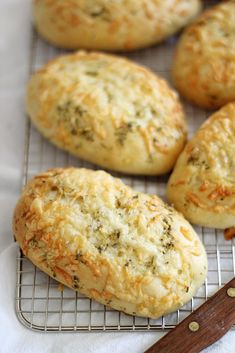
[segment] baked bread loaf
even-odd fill
[[[213,109],[221,107],[227,103],[235,100],[235,1],[229,1],[218,5],[208,10],[196,19],[194,23],[186,29],[179,41],[173,65],[172,77],[176,87],[182,95],[192,102],[199,106],[206,108]]]
[[[35,177],[26,187],[16,207],[13,222],[14,234],[24,253],[35,265],[55,279],[97,301],[129,314],[155,318],[177,309],[191,298],[204,281],[207,268],[207,259],[202,243],[188,222],[172,208],[164,204],[157,196],[144,194],[135,191],[105,172],[82,169],[69,168],[51,170]]]
[[[116,1],[96,0],[34,0],[34,19],[35,25],[40,34],[50,42],[60,47],[72,49],[76,49],[81,48],[86,49],[109,50],[131,50],[148,46],[161,41],[171,35],[190,22],[199,12],[201,8],[201,4],[200,0],[137,0],[120,0]]]
[[[27,94],[27,111],[33,122],[45,137],[60,147],[87,161],[118,171],[135,174],[155,175],[168,172],[173,166],[186,141],[186,125],[184,119],[184,114],[175,92],[169,88],[165,80],[161,79],[148,70],[125,59],[109,55],[96,53],[78,52],[74,54],[60,57],[49,63],[34,75],[29,82]]]
[[[168,184],[168,198],[174,205],[190,222],[204,226],[223,229],[230,228],[235,226],[235,176],[234,172],[235,164],[235,103],[230,103],[214,114],[206,121],[194,136],[191,141],[189,141],[177,162]]]

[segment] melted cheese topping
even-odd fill
[[[166,0],[162,1],[156,0],[108,0],[65,0],[61,1],[55,0],[36,0],[34,3],[34,16],[36,25],[40,33],[46,38],[57,45],[68,48],[80,48],[118,50],[132,50],[135,48],[147,46],[160,41],[170,35],[174,33],[190,21],[201,10],[201,4],[199,0]]]
[[[167,83],[146,69],[121,58],[100,54],[80,52],[76,54],[60,57],[47,65],[32,77],[28,87],[27,102],[29,115],[43,134],[59,146],[83,158],[101,165],[122,171],[142,173],[147,170],[147,174],[161,173],[170,169],[184,145],[186,131],[183,111],[176,94],[168,87]],[[100,151],[99,155],[94,154],[98,147]]]
[[[186,146],[177,163],[168,185],[168,194],[169,198],[180,211],[190,220],[194,223],[212,227],[225,228],[231,227],[235,225],[235,163],[234,159],[235,141],[235,103],[230,103],[214,114],[206,121],[192,139]]]
[[[207,108],[218,108],[229,102],[235,100],[235,4],[232,0],[227,3],[220,4],[208,10],[204,13],[195,21],[193,25],[186,29],[179,42],[176,53],[173,69],[173,80],[178,90],[187,98],[200,106]]]
[[[27,186],[16,208],[14,223],[15,234],[24,252],[37,266],[67,285],[97,300],[123,311],[140,315],[155,317],[175,309],[191,298],[196,289],[200,286],[205,277],[207,264],[204,249],[196,234],[187,222],[171,208],[166,206],[158,197],[136,192],[104,172],[70,168],[53,170],[36,177]]]

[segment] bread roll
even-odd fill
[[[235,167],[235,103],[230,103],[214,114],[207,120],[188,143],[179,158],[168,183],[168,198],[174,205],[190,222],[204,226],[223,229],[230,228],[235,226],[235,177],[234,173]]]
[[[131,50],[148,46],[161,41],[174,33],[191,21],[199,12],[201,8],[201,4],[200,0],[127,0],[110,1],[102,0],[34,0],[34,19],[36,27],[40,34],[46,39],[57,46],[65,48],[76,49],[81,48],[85,49],[118,50]]]
[[[193,103],[203,108],[214,109],[221,107],[227,103],[235,100],[235,1],[230,1],[218,5],[206,11],[200,16],[196,20],[193,24],[186,29],[179,41],[173,65],[172,76],[176,87],[182,95]]]
[[[78,52],[74,54],[60,57],[49,63],[34,75],[29,82],[27,93],[27,111],[33,122],[45,137],[58,146],[85,160],[116,171],[134,174],[155,175],[168,172],[173,166],[179,154],[185,145],[186,135],[186,127],[183,111],[175,92],[171,90],[165,81],[146,69],[125,59],[103,54],[95,53]]]
[[[198,237],[188,222],[172,208],[163,203],[157,196],[140,193],[133,190],[105,172],[82,169],[69,168],[67,169],[54,169],[36,176],[25,188],[15,210],[13,223],[14,233],[25,255],[37,266],[52,277],[87,296],[113,308],[129,314],[155,318],[177,309],[189,300],[204,281],[206,275],[207,263],[205,251]]]

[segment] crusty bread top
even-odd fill
[[[165,81],[154,74],[149,70],[126,59],[101,53],[88,53],[80,51],[74,54],[60,57],[50,62],[35,74],[31,79],[28,86],[27,101],[27,110],[32,120],[43,134],[56,144],[83,158],[93,162],[94,150],[100,149],[97,163],[103,166],[127,172],[129,168],[138,174],[138,164],[141,174],[145,173],[156,174],[166,172],[172,167],[185,142],[186,134],[186,127],[183,111],[176,94]],[[111,159],[108,164],[107,159]],[[124,163],[125,167],[121,168]]]
[[[168,196],[171,202],[173,202],[176,208],[182,212],[191,222],[211,227],[224,228],[235,226],[235,168],[235,103],[229,103],[209,118],[196,133],[193,138],[189,141],[177,162],[168,184]]]
[[[175,58],[173,65],[173,80],[178,90],[187,98],[193,102],[203,107],[213,109],[218,108],[227,103],[235,100],[235,4],[234,0],[216,5],[200,15],[191,26],[187,27],[178,43]]]
[[[35,264],[50,273],[55,273],[57,268],[65,272],[63,282],[87,295],[103,302],[113,297],[126,303],[136,303],[138,315],[154,317],[175,309],[191,298],[195,291],[204,280],[207,265],[205,252],[201,243],[195,232],[186,220],[174,210],[163,203],[157,196],[144,194],[135,191],[105,172],[80,169],[69,168],[52,170],[37,176],[27,185],[16,208],[14,219],[14,233],[24,252]],[[95,279],[84,278],[79,274],[81,287],[75,287],[72,279],[75,271],[79,272],[82,266],[88,267]],[[120,309],[132,314],[130,309]]]
[[[54,44],[63,47],[77,49],[81,48],[85,49],[114,50],[132,50],[136,48],[144,47],[160,41],[172,34],[184,26],[196,16],[201,8],[201,0],[120,0],[116,1],[98,0],[36,0],[34,3],[34,18],[36,26],[40,33],[47,39]]]

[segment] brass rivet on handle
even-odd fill
[[[235,296],[235,288],[231,288],[233,287],[229,288],[227,291],[227,295],[230,297],[234,298]]]
[[[200,326],[198,322],[194,321],[192,322],[190,322],[188,328],[189,326],[189,330],[193,332],[197,332],[199,330]]]

